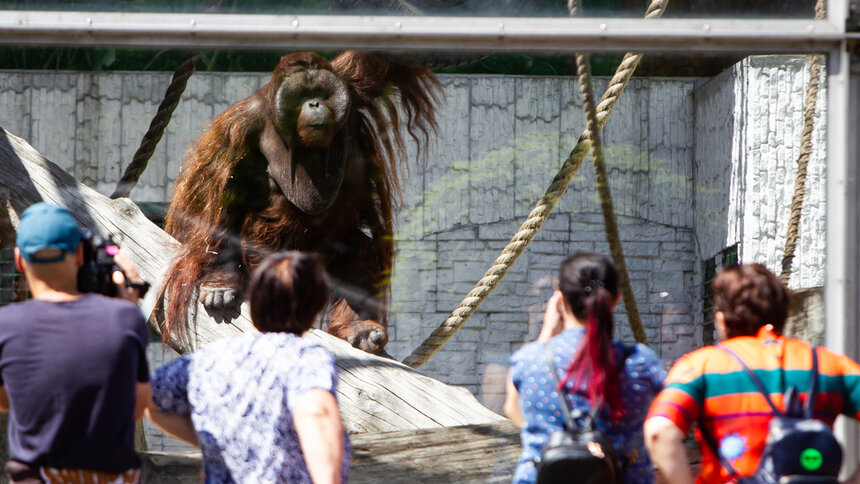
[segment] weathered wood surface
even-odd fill
[[[139,453],[142,461],[140,484],[198,484],[203,482],[203,477],[201,464],[202,460],[200,452],[174,452],[170,453],[164,452],[153,451]]]
[[[464,388],[450,386],[425,376],[399,363],[356,350],[346,343],[323,332],[312,330],[307,337],[317,339],[335,354],[340,371],[338,395],[345,424],[350,432],[385,432],[399,430],[488,423],[503,420],[501,416],[485,408]],[[148,220],[129,199],[111,200],[80,183],[55,164],[47,160],[23,140],[0,129],[0,195],[6,195],[14,214],[20,214],[27,206],[43,200],[66,206],[74,213],[82,225],[97,233],[118,235],[122,245],[139,269],[143,278],[155,286],[161,281],[178,243]],[[210,314],[201,306],[197,307],[189,334],[185,341],[172,341],[172,346],[181,351],[187,351],[217,339],[255,330],[248,316],[248,306],[244,303],[241,312]],[[157,290],[154,286],[142,304],[145,315],[151,315]]]
[[[521,451],[518,428],[510,421],[506,420],[499,423],[446,428],[357,435],[352,438],[353,456],[350,473],[350,483],[473,483],[495,483],[510,482]]]
[[[519,431],[513,423],[506,420],[498,423],[444,428],[410,430],[382,433],[367,433],[352,436],[353,452],[349,480],[353,484],[375,484],[383,482],[387,484],[446,483],[509,483],[520,454]],[[168,454],[152,452],[142,454],[144,462],[142,484],[200,482],[200,453]]]

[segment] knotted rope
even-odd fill
[[[169,85],[165,92],[165,96],[158,108],[157,112],[142,140],[140,146],[135,153],[132,161],[126,169],[111,196],[112,199],[123,197],[128,197],[144,171],[174,112],[186,87],[188,80],[195,70],[195,65],[200,56],[200,51],[189,52],[184,56]]]
[[[128,197],[144,171],[172,116],[186,87],[188,80],[195,70],[195,65],[201,54],[197,49],[186,53],[175,72],[148,130],[144,136],[138,149],[134,155],[132,161],[123,174],[110,198]],[[221,7],[222,0],[207,0],[206,5],[209,13],[218,11]]]
[[[572,151],[562,165],[549,187],[509,243],[483,277],[445,321],[406,358],[402,362],[413,368],[419,368],[460,329],[481,303],[493,290],[536,234],[566,190],[572,178],[578,171],[592,144],[592,132],[587,126]],[[593,132],[598,132],[605,124],[620,95],[644,55],[637,53],[627,53],[623,59],[596,109],[597,128]],[[669,0],[652,0],[645,16],[646,20],[662,17]]]
[[[787,285],[791,275],[792,265],[799,237],[799,231],[804,197],[808,163],[812,150],[812,136],[815,118],[815,113],[820,87],[820,82],[823,54],[814,54],[810,56],[809,75],[810,76],[805,95],[805,102],[803,114],[804,120],[802,131],[800,152],[796,162],[797,166],[796,176],[782,262],[782,271],[779,277],[782,282]],[[824,0],[817,0],[815,7],[815,20],[824,19],[826,13]]]
[[[637,342],[647,343],[647,339],[632,286],[623,251],[612,199],[600,134],[600,130],[597,126],[597,121],[593,90],[592,75],[590,64],[590,55],[586,53],[577,53],[575,57],[582,101],[586,119],[586,130],[592,133],[592,156],[595,173],[595,179],[600,201],[610,253],[618,272],[619,283],[630,327]],[[578,0],[568,0],[568,7],[571,18],[579,15]]]

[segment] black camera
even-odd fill
[[[117,295],[117,288],[112,279],[114,271],[121,271],[114,261],[114,256],[119,252],[119,246],[109,237],[102,237],[85,231],[82,238],[83,250],[83,263],[78,272],[78,291],[86,293],[93,292],[113,297]]]

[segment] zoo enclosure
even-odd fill
[[[856,139],[858,88],[856,77],[856,21],[848,9],[857,3],[832,1],[828,6],[828,20],[670,19],[654,21],[608,18],[582,19],[393,17],[344,16],[250,16],[210,14],[99,14],[67,12],[6,12],[0,23],[4,43],[19,45],[59,44],[194,47],[253,47],[273,49],[317,48],[396,48],[421,50],[540,51],[567,52],[581,51],[604,52],[628,50],[670,52],[742,52],[746,53],[827,52],[827,238],[828,256],[824,275],[827,322],[826,344],[857,358],[858,277],[860,272],[857,244],[857,186],[858,148]]]

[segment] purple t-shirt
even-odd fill
[[[141,462],[134,450],[134,412],[137,382],[149,382],[149,374],[145,353],[149,333],[140,310],[129,302],[96,294],[86,294],[74,301],[58,303],[34,300],[13,304],[0,308],[0,381],[9,396],[10,408],[8,434],[10,458],[36,466],[83,469],[113,473],[140,467]]]

